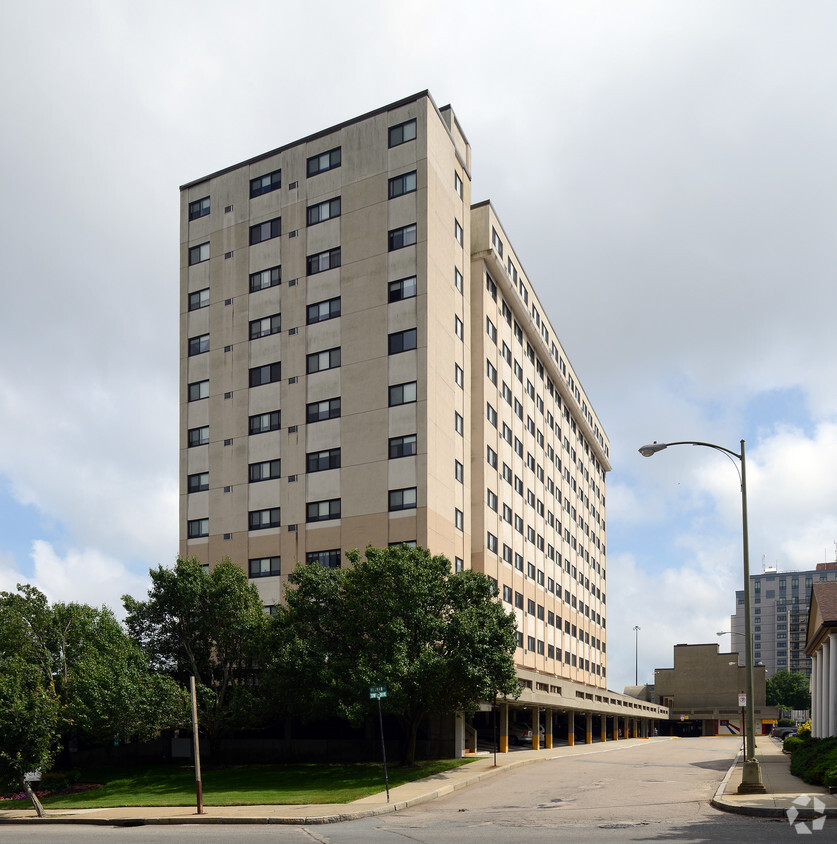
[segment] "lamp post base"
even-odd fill
[[[754,759],[752,760],[746,760],[743,765],[742,781],[738,788],[738,794],[766,793],[766,789],[762,782],[760,766],[758,761]]]

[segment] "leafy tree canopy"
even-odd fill
[[[171,678],[152,675],[141,649],[134,644],[107,608],[98,609],[76,603],[50,605],[44,594],[30,585],[18,585],[16,592],[0,592],[0,709],[0,738],[5,776],[18,776],[14,765],[25,767],[23,773],[37,769],[46,770],[58,749],[61,739],[72,735],[95,741],[111,741],[117,733],[123,740],[148,739],[163,729],[178,725],[186,714],[185,699]],[[34,796],[27,791],[37,810]]]
[[[240,567],[225,558],[208,573],[197,559],[178,559],[173,569],[159,567],[150,571],[152,585],[144,602],[127,595],[122,598],[127,612],[126,624],[131,635],[141,646],[156,668],[185,683],[190,675],[195,675],[200,723],[214,744],[227,729],[246,725],[259,712],[257,689],[250,681],[263,644],[267,619],[257,590]]]
[[[801,710],[809,710],[811,706],[810,683],[808,677],[801,673],[793,673],[781,669],[766,680],[766,704],[770,706],[777,706],[784,709]]]
[[[493,700],[496,694],[516,696],[520,690],[513,663],[516,631],[515,620],[496,599],[495,587],[486,576],[470,571],[452,573],[450,563],[444,556],[433,556],[424,548],[399,547],[380,549],[368,546],[364,561],[356,550],[346,554],[352,565],[344,569],[325,569],[317,565],[297,567],[273,626],[273,640],[267,680],[288,702],[300,697],[292,692],[305,686],[303,716],[337,711],[356,723],[369,713],[369,686],[386,685],[384,708],[399,718],[406,736],[405,765],[414,763],[417,728],[427,713],[473,710],[484,700]]]

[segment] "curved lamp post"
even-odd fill
[[[643,457],[650,457],[670,446],[687,445],[707,447],[726,454],[731,460],[738,460],[740,464],[739,476],[742,495],[742,515],[745,631],[745,670],[747,703],[746,707],[747,737],[743,769],[742,782],[738,789],[739,793],[764,793],[766,790],[762,782],[760,767],[755,755],[755,721],[752,637],[752,624],[750,604],[750,585],[746,477],[745,442],[742,438],[740,442],[740,454],[716,444],[698,441],[682,441],[667,443],[654,443],[642,446],[638,451]]]

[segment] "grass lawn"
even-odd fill
[[[202,768],[203,803],[207,806],[231,805],[345,803],[385,790],[381,763],[341,764],[256,765]],[[81,782],[99,783],[103,786],[94,790],[42,797],[41,801],[46,809],[127,807],[134,806],[187,806],[196,803],[194,770],[190,765],[171,765],[133,767],[103,767],[83,769]],[[468,758],[421,762],[417,768],[388,767],[390,788],[447,771],[473,760]],[[0,801],[0,810],[31,806],[28,800]]]

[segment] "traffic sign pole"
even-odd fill
[[[382,750],[383,766],[385,779],[385,783],[387,799],[388,804],[390,801],[386,756],[382,717],[381,698],[387,696],[386,686],[371,686],[369,689],[370,698],[375,698],[377,701]]]

